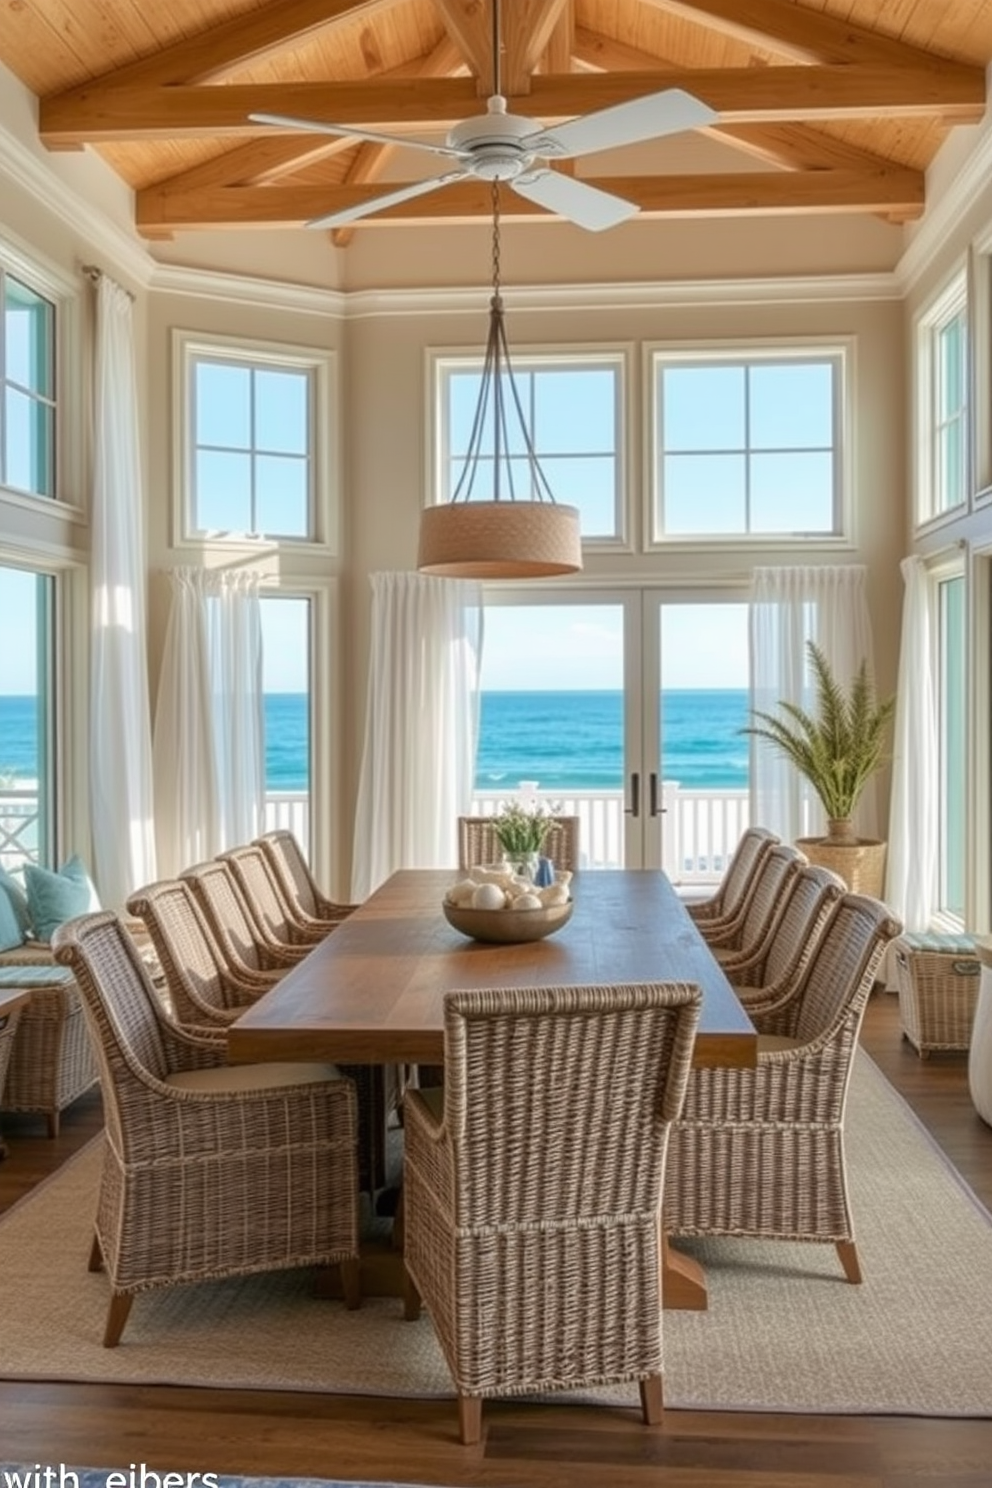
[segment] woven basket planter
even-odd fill
[[[886,852],[886,843],[873,839],[861,839],[849,844],[835,844],[824,838],[804,838],[797,840],[796,845],[812,864],[830,869],[844,881],[849,891],[881,899],[883,895]]]
[[[933,1050],[965,1050],[969,1048],[980,983],[980,966],[972,938],[966,935],[906,934],[896,940],[894,947],[900,1014],[903,1031],[923,1059]]]

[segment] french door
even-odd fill
[[[746,807],[746,740],[737,731],[746,722],[747,674],[746,605],[741,595],[649,589],[514,591],[486,596],[476,801],[481,810],[493,809],[498,800],[519,792],[581,818],[582,861],[590,867],[663,866],[677,879],[706,878],[718,874],[741,829],[741,813]]]

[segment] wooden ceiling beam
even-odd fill
[[[537,68],[542,55],[557,24],[567,5],[567,0],[515,0],[502,13],[504,59],[502,70],[502,87],[507,95],[524,96],[530,92],[532,75]]]
[[[492,33],[485,0],[434,0],[435,7],[448,34],[460,50],[476,79],[476,97],[485,97],[492,92],[493,62],[492,53]]]
[[[105,73],[83,86],[52,97],[69,100],[82,91],[91,96],[95,91],[142,86],[151,87],[185,83],[202,83],[303,41],[312,34],[401,4],[404,0],[281,0],[276,4],[253,11],[186,38],[147,57]]]
[[[912,218],[923,213],[924,179],[922,172],[894,168],[869,172],[827,170],[804,173],[740,173],[697,176],[605,177],[589,183],[637,203],[646,216],[865,211],[894,211]],[[136,194],[136,224],[139,232],[155,233],[202,228],[299,227],[314,219],[376,198],[381,187],[355,185],[323,186],[233,187],[173,194],[153,187]],[[492,211],[489,183],[473,181],[450,185],[391,208],[374,218],[365,218],[362,226],[395,222],[488,219]],[[501,214],[512,219],[554,219],[509,189],[501,197]]]
[[[567,0],[549,37],[542,64],[542,70],[546,73],[566,74],[572,71],[574,60],[573,56],[575,32],[574,0]]]
[[[708,128],[704,132],[734,148],[787,169],[810,169],[830,167],[876,168],[893,162],[838,140],[813,127],[803,124],[771,123],[758,125],[720,125]],[[584,65],[612,71],[648,70],[651,66],[669,65],[664,58],[613,41],[607,37],[580,27],[576,32],[574,43],[574,57]]]
[[[918,70],[941,62],[942,58],[896,39],[861,27],[845,19],[786,0],[641,0],[642,4],[653,6],[720,32],[801,61],[830,63],[883,62]]]
[[[546,121],[566,119],[672,87],[687,87],[731,124],[867,116],[937,117],[960,122],[979,122],[985,111],[985,81],[983,69],[948,63],[919,72],[884,65],[798,66],[535,76],[529,98],[510,101],[511,109]],[[42,99],[39,108],[39,135],[49,148],[75,148],[82,144],[124,140],[263,133],[270,127],[249,123],[251,112],[271,112],[382,128],[416,130],[454,123],[479,111],[474,82],[468,78],[324,83],[233,84],[222,86],[78,90],[75,96]]]

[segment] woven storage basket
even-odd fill
[[[851,844],[835,844],[824,838],[799,838],[795,845],[813,865],[828,868],[842,879],[850,892],[864,894],[879,899],[883,897],[886,843],[873,839],[861,839]]]
[[[964,934],[903,934],[895,943],[896,977],[903,1032],[924,1059],[931,1050],[968,1050],[980,981],[980,966],[972,937]]]

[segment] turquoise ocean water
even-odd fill
[[[484,692],[481,703],[480,746],[477,759],[476,790],[485,794],[515,789],[521,780],[535,781],[543,790],[616,789],[622,788],[621,720],[622,698],[619,691],[527,692]],[[737,731],[747,723],[747,691],[688,689],[663,692],[660,705],[664,751],[661,776],[693,789],[746,787],[748,740]],[[306,790],[308,771],[308,703],[304,694],[268,694],[265,701],[267,786],[273,790]],[[37,775],[35,709],[33,698],[0,696],[0,779],[12,773],[29,780]]]

